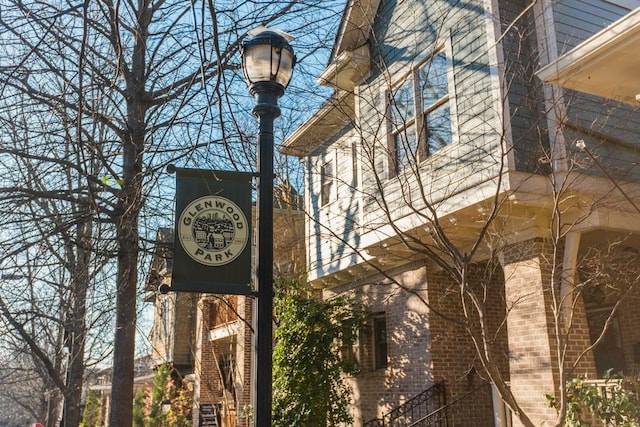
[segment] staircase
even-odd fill
[[[490,388],[480,387],[466,394],[459,396],[451,402],[447,403],[444,381],[435,384],[415,397],[389,412],[382,417],[365,422],[362,427],[453,427],[457,426],[464,427],[473,425],[477,427],[494,426],[493,418],[482,417],[470,410],[478,401],[485,402],[490,402]]]
[[[363,427],[414,427],[431,425],[436,426],[446,426],[446,417],[444,423],[430,424],[423,424],[421,420],[427,420],[441,408],[446,407],[446,394],[444,382],[439,382],[414,397],[386,414],[381,418],[371,420],[364,423]]]

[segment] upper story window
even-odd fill
[[[324,206],[330,202],[332,192],[332,188],[334,184],[334,170],[333,161],[330,160],[322,165],[321,170],[321,205]]]
[[[390,127],[391,176],[395,176],[431,155],[452,142],[451,113],[449,105],[450,93],[448,66],[449,62],[444,50],[439,50],[432,55],[423,63],[412,71],[407,79],[388,93],[388,107]]]

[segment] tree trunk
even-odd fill
[[[72,302],[70,320],[66,325],[69,338],[66,344],[69,349],[69,358],[67,370],[67,386],[64,404],[62,427],[78,427],[82,419],[81,406],[85,365],[84,356],[86,337],[86,298],[89,279],[90,255],[90,247],[92,236],[92,215],[88,214],[83,218],[83,222],[79,224],[77,234],[78,238],[76,263],[72,283]]]
[[[128,426],[132,424],[134,394],[133,390],[136,322],[137,274],[139,248],[138,217],[140,213],[142,181],[141,177],[142,151],[144,136],[144,129],[140,132],[131,132],[132,137],[124,143],[124,165],[122,197],[119,210],[121,214],[116,223],[116,235],[118,247],[116,287],[117,285],[116,310],[116,327],[114,343],[114,353],[110,418],[109,425],[115,427]]]
[[[122,190],[116,213],[116,236],[118,249],[117,268],[116,328],[114,343],[114,358],[111,396],[112,400],[109,422],[109,426],[120,427],[132,425],[133,416],[135,339],[136,329],[136,309],[139,244],[138,220],[142,204],[142,170],[146,131],[145,117],[148,106],[145,88],[146,76],[146,44],[148,37],[148,29],[151,19],[151,10],[147,2],[138,2],[137,28],[129,73],[125,75],[126,84],[127,116],[126,130],[122,136],[123,162]]]

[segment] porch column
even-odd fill
[[[566,333],[567,347],[565,367],[575,367],[567,371],[567,380],[579,376],[593,379],[597,378],[594,359],[592,351],[586,352],[578,364],[576,361],[591,343],[589,330],[583,296],[581,291],[576,291],[576,287],[579,283],[577,264],[581,238],[581,233],[577,231],[570,231],[565,237],[560,294],[561,300],[562,332]]]
[[[505,250],[502,259],[505,281],[505,295],[508,315],[507,320],[509,355],[510,384],[512,392],[522,408],[529,416],[535,425],[541,425],[544,421],[551,422],[556,418],[555,410],[550,408],[545,398],[545,394],[554,393],[558,386],[557,382],[558,374],[556,334],[552,311],[552,296],[551,292],[553,247],[543,239],[537,238],[517,243]],[[514,427],[521,424],[514,418]]]

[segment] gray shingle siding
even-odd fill
[[[533,13],[531,9],[520,16],[529,3],[521,0],[501,0],[499,4],[502,31],[506,33],[502,42],[505,62],[505,75],[503,85],[508,91],[509,114],[511,125],[511,132],[516,170],[529,173],[547,173],[549,163],[545,160],[549,152],[549,141],[544,110],[544,101],[541,82],[534,77],[534,73],[539,67],[539,56],[536,44],[536,30]]]
[[[565,53],[586,39],[626,14],[630,10],[603,0],[559,0],[553,4],[553,8],[556,32],[556,37],[559,54]]]
[[[621,180],[640,181],[640,167],[635,160],[640,154],[640,115],[631,107],[574,91],[565,91],[565,98],[567,109],[564,132],[570,159],[574,160],[573,166],[588,174],[603,175],[603,171],[599,167],[584,159],[584,155],[575,149],[576,140],[584,140],[588,147],[598,158],[601,164],[606,167],[609,174]],[[564,53],[628,13],[628,9],[603,0],[561,0],[553,5],[557,42],[559,54]]]
[[[501,156],[492,154],[500,151],[500,125],[495,122],[495,108],[487,49],[487,30],[482,1],[448,1],[382,0],[371,40],[372,62],[375,68],[360,94],[366,99],[378,99],[373,104],[366,103],[360,114],[380,145],[375,156],[375,170],[364,171],[369,175],[363,177],[363,183],[374,183],[365,193],[371,195],[364,202],[365,213],[376,215],[380,208],[375,199],[381,197],[371,176],[375,173],[382,178],[386,173],[386,128],[384,124],[384,102],[381,93],[410,70],[419,56],[431,49],[436,41],[450,40],[452,53],[453,81],[455,92],[452,96],[457,112],[453,122],[457,136],[453,144],[437,152],[422,164],[422,182],[401,182],[397,179],[392,179],[382,185],[389,206],[397,206],[393,213],[399,217],[420,206],[418,199],[419,186],[425,187],[431,202],[443,199],[488,179],[496,174]],[[406,200],[414,201],[410,208]]]

